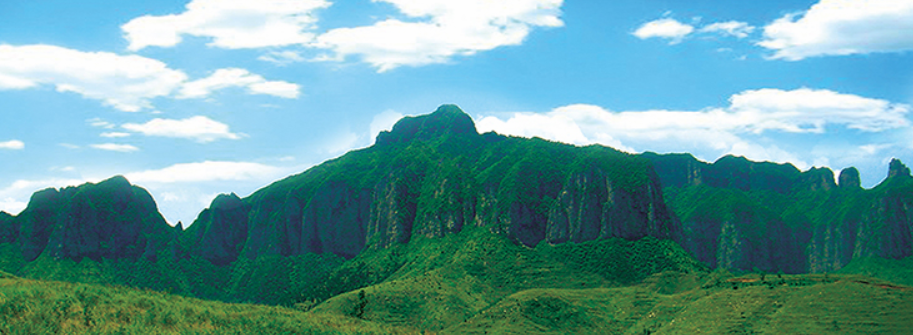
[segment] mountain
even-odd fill
[[[893,299],[891,306],[909,305],[904,284],[913,248],[910,209],[913,204],[913,177],[901,161],[891,161],[886,181],[871,189],[860,188],[859,171],[849,167],[836,177],[828,168],[800,171],[791,165],[757,162],[729,155],[709,164],[686,154],[628,154],[598,145],[579,147],[549,141],[478,133],[471,118],[454,105],[443,105],[431,114],[403,118],[389,131],[378,134],[375,145],[349,153],[273,183],[244,198],[232,193],[219,195],[188,227],[168,227],[148,192],[119,176],[98,183],[36,192],[23,212],[15,217],[0,211],[0,269],[21,277],[146,288],[202,299],[281,305],[356,324],[367,323],[409,332],[482,333],[487,331],[520,333],[692,331],[705,328],[717,332],[797,329],[793,318],[781,316],[768,306],[785,305],[795,313],[837,319],[842,315],[813,312],[794,290],[826,292],[836,307],[861,306],[854,289]],[[741,316],[730,315],[725,324],[713,323],[700,314],[746,298],[746,291],[769,307],[745,307]],[[833,272],[838,270],[890,279],[894,285],[866,277],[841,275],[838,284],[826,275],[805,275],[767,280],[763,273]],[[52,315],[74,322],[66,310],[34,308],[42,319]],[[890,331],[904,328],[889,317],[879,318],[877,329]],[[91,330],[89,302],[80,300],[85,324],[77,329]],[[119,318],[113,324],[156,328],[161,319],[141,324]],[[176,322],[204,328],[206,316]],[[755,272],[735,279],[723,269]],[[848,329],[864,329],[859,320],[850,318]],[[836,331],[814,326],[808,332]],[[153,313],[174,316],[158,307]]]
[[[541,241],[550,243],[577,242],[614,237],[637,239],[647,236],[672,239],[680,236],[680,228],[663,200],[659,180],[647,160],[600,146],[578,147],[536,139],[530,140],[503,136],[492,133],[478,134],[471,118],[454,105],[444,105],[432,114],[401,119],[391,130],[380,133],[374,146],[351,152],[294,176],[278,181],[243,199],[232,196],[221,196],[189,226],[188,233],[195,234],[191,249],[212,262],[226,264],[242,256],[250,259],[270,255],[292,256],[307,253],[331,253],[350,259],[367,248],[382,248],[409,242],[416,235],[437,237],[460,232],[464,226],[486,226],[518,243],[533,247]]]
[[[687,154],[660,155],[645,152],[644,157],[652,161],[664,186],[665,199],[681,221],[684,235],[682,245],[699,259],[712,267],[748,270],[756,268],[770,272],[783,271],[789,273],[825,272],[838,270],[855,258],[875,257],[901,259],[913,255],[913,219],[910,212],[913,190],[909,169],[896,159],[891,161],[887,179],[872,189],[861,189],[858,170],[849,167],[840,172],[837,185],[832,170],[817,167],[802,173],[791,165],[749,161],[741,157],[726,156],[711,164],[702,162]]]
[[[102,258],[135,260],[141,257],[150,260],[155,260],[159,251],[165,249],[170,239],[170,228],[158,211],[154,200],[146,190],[132,185],[120,175],[98,183],[60,189],[48,189],[37,192],[32,196],[26,209],[11,222],[4,223],[0,221],[5,242],[18,241],[25,261],[32,261],[42,254],[55,258],[68,258],[78,261],[85,257],[97,260]]]

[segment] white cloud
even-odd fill
[[[132,135],[130,133],[118,132],[105,132],[100,134],[101,137],[110,138],[119,138],[128,137]]]
[[[911,124],[905,115],[911,111],[911,105],[892,103],[885,100],[867,98],[849,94],[843,94],[827,90],[816,90],[804,88],[790,91],[775,89],[765,89],[744,91],[730,98],[731,105],[730,110],[741,120],[750,120],[752,124],[745,124],[740,126],[758,134],[766,130],[779,130],[798,133],[803,132],[823,133],[825,124],[842,124],[849,128],[872,132],[877,132],[897,128],[907,127]]]
[[[115,127],[115,125],[111,123],[100,118],[93,118],[86,121],[91,125],[91,126],[96,127],[108,129],[111,129]]]
[[[229,49],[252,48],[305,44],[313,40],[317,19],[312,12],[327,7],[331,4],[323,0],[194,0],[186,5],[186,11],[177,15],[152,16],[148,15],[133,19],[121,27],[125,37],[129,42],[129,49],[135,51],[149,46],[172,47],[181,42],[183,35],[213,38],[210,46]]]
[[[24,142],[17,140],[8,140],[10,141],[0,142],[0,149],[2,149],[19,150],[24,149],[25,146]]]
[[[671,18],[664,18],[645,23],[632,33],[633,35],[641,39],[658,38],[668,39],[670,44],[675,44],[679,43],[688,35],[694,32],[695,28],[691,25],[685,24]]]
[[[157,118],[142,124],[136,124],[130,123],[122,125],[123,128],[134,132],[141,133],[147,136],[154,136],[193,139],[201,143],[206,143],[221,139],[240,139],[239,135],[231,132],[228,125],[219,122],[208,118],[204,116],[195,116],[185,119],[178,120]]]
[[[259,75],[253,74],[244,69],[234,68],[218,69],[211,75],[205,78],[185,83],[181,89],[178,98],[202,98],[210,95],[213,91],[231,87],[246,87],[251,94],[264,94],[287,98],[297,98],[299,94],[299,85],[292,83],[281,81],[268,81]]]
[[[137,151],[140,149],[132,145],[126,144],[106,143],[101,144],[94,144],[90,145],[91,147],[102,150],[121,152],[132,152]]]
[[[349,131],[344,131],[329,139],[323,146],[322,150],[327,153],[334,154],[343,153],[355,148],[358,144],[359,136],[353,132]]]
[[[398,112],[391,110],[387,110],[383,112],[374,116],[370,124],[369,129],[369,133],[371,144],[373,144],[377,137],[380,132],[385,130],[387,131],[391,130],[395,123],[404,117],[404,115]]]
[[[333,29],[318,37],[312,46],[331,50],[336,55],[317,57],[322,60],[340,60],[351,55],[356,55],[382,72],[401,66],[416,66],[446,62],[456,55],[469,55],[503,46],[520,45],[534,27],[559,27],[564,24],[559,17],[563,0],[504,0],[500,1],[470,0],[457,1],[445,0],[374,0],[391,4],[409,19],[404,21],[392,17],[369,26]]]
[[[258,56],[258,60],[266,61],[282,66],[292,63],[297,62],[302,62],[306,60],[298,52],[287,50],[284,51],[272,51],[259,57]]]
[[[821,0],[803,13],[786,15],[764,27],[764,39],[758,45],[775,51],[771,58],[789,60],[793,61],[816,56],[862,54],[877,52],[896,52],[913,50],[913,1],[905,0]]]
[[[91,99],[101,100],[105,104],[120,110],[132,112],[151,107],[150,99],[168,95],[188,78],[183,72],[167,68],[166,64],[156,60],[135,55],[124,56],[106,52],[85,52],[49,45],[37,45],[15,46],[0,44],[0,90],[33,88],[44,84],[54,86],[58,92],[74,92]]]
[[[745,38],[755,30],[755,27],[749,25],[745,22],[733,21],[728,21],[726,22],[718,22],[705,26],[700,29],[701,32],[718,33],[725,36],[732,36],[740,39]]]
[[[0,211],[6,212],[10,214],[16,215],[18,214],[27,207],[27,203],[17,200],[13,198],[8,197],[6,198],[0,199]]]
[[[789,91],[774,89],[747,90],[731,96],[729,106],[692,111],[655,110],[614,112],[598,106],[579,104],[560,107],[546,113],[515,113],[506,118],[490,116],[480,118],[476,124],[480,132],[492,130],[500,133],[528,137],[537,136],[552,140],[579,145],[599,143],[627,151],[650,150],[664,152],[691,152],[711,160],[723,154],[736,154],[759,160],[790,162],[801,168],[827,161],[827,157],[807,157],[780,147],[776,142],[759,142],[767,132],[822,135],[837,126],[863,133],[875,133],[909,128],[910,122],[906,117],[912,106],[825,90],[815,90],[803,88]]]
[[[0,189],[0,210],[5,211],[11,214],[16,215],[26,208],[28,199],[30,199],[32,193],[36,191],[52,187],[58,188],[62,187],[79,185],[85,183],[85,180],[73,179],[62,179],[50,178],[52,179],[32,180],[17,180],[5,188]]]
[[[249,162],[215,161],[206,161],[197,163],[180,163],[161,169],[129,173],[124,176],[135,183],[186,183],[216,181],[229,181],[262,180],[276,177],[283,172],[280,168],[262,164]]]
[[[592,143],[583,133],[575,120],[564,113],[559,112],[546,114],[522,113],[514,114],[510,119],[503,121],[495,117],[484,117],[476,123],[477,130],[481,133],[491,131],[495,131],[499,133],[525,137],[538,137],[573,144],[582,145]]]

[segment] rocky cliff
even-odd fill
[[[241,200],[232,215],[222,215],[218,221],[205,211],[187,231],[220,230],[217,225],[237,230],[247,227],[246,238],[239,233],[229,238],[199,239],[200,249],[224,250],[207,258],[222,264],[242,255],[251,259],[266,255],[290,255],[329,252],[351,259],[365,248],[381,248],[410,241],[416,235],[435,237],[458,232],[466,225],[490,226],[492,231],[504,234],[519,243],[531,246],[543,241],[551,243],[576,242],[613,237],[632,239],[648,236],[663,238],[681,237],[678,223],[665,205],[658,178],[647,160],[600,146],[582,148],[538,139],[532,140],[477,133],[472,119],[455,106],[445,104],[432,114],[401,119],[390,131],[380,133],[374,146],[352,152],[294,176],[278,181]],[[219,206],[215,201],[208,211],[214,213]]]
[[[169,227],[159,213],[153,199],[146,190],[132,185],[123,177],[117,176],[96,184],[89,184],[61,189],[47,189],[34,194],[25,210],[13,220],[13,229],[3,229],[7,241],[18,242],[24,259],[30,261],[43,254],[56,258],[68,258],[79,261],[83,258],[136,259],[143,257],[154,261],[158,251],[166,248],[169,241]],[[18,227],[18,236],[14,233]]]
[[[816,167],[802,173],[790,165],[752,162],[740,157],[724,157],[712,164],[701,162],[689,155],[661,155],[646,153],[645,157],[654,162],[669,202],[682,223],[684,234],[681,244],[700,260],[712,266],[749,270],[756,268],[767,271],[802,272],[825,272],[839,269],[857,257],[903,258],[913,254],[911,229],[913,221],[910,211],[913,198],[913,180],[907,167],[897,160],[891,161],[887,179],[873,189],[865,190],[860,187],[859,172],[854,168],[844,169],[839,175],[839,184],[835,182],[833,171]]]

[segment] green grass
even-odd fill
[[[544,244],[531,248],[514,244],[482,227],[467,227],[463,233],[436,238],[417,237],[408,245],[369,250],[318,279],[307,279],[320,284],[293,293],[288,287],[281,294],[293,294],[297,303],[290,307],[215,302],[160,292],[108,285],[70,283],[24,279],[0,271],[0,334],[15,334],[445,334],[701,334],[740,333],[779,334],[905,334],[913,325],[913,288],[898,283],[856,274],[763,275],[755,273],[734,275],[724,270],[708,272],[673,243],[647,238],[636,241],[613,239],[555,246]],[[884,262],[870,261],[864,264],[901,276],[909,271],[908,260]],[[246,265],[264,271],[251,273],[264,277],[270,269],[297,267],[274,260],[263,260]],[[233,285],[259,285],[269,282],[267,278],[229,279]],[[309,259],[287,260],[308,265]],[[329,294],[328,299],[318,299],[317,294]],[[92,270],[91,263],[79,266]]]
[[[838,271],[839,273],[852,274],[859,274],[867,276],[874,277],[895,283],[908,286],[913,286],[913,256],[898,260],[873,257],[868,258],[861,258],[853,260],[843,268]]]
[[[418,333],[408,327],[393,327],[349,317],[325,314],[314,314],[288,308],[245,304],[232,304],[195,299],[153,291],[120,287],[31,280],[2,275],[0,279],[0,333],[5,334],[361,334]]]

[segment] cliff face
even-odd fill
[[[18,239],[19,233],[19,227],[18,222],[15,221],[13,216],[6,212],[0,211],[0,243],[10,243]]]
[[[19,243],[24,258],[29,262],[43,253],[56,258],[64,257],[77,260],[87,257],[97,260],[101,258],[115,259],[119,258],[136,259],[142,256],[153,261],[158,250],[165,248],[168,241],[168,226],[160,215],[152,198],[144,189],[131,185],[122,177],[118,176],[96,184],[87,184],[77,187],[69,187],[61,190],[49,189],[37,192],[32,197],[28,206],[16,219],[19,229]]]
[[[632,239],[648,236],[667,238],[681,236],[678,224],[663,202],[659,179],[646,160],[603,147],[580,148],[538,139],[531,140],[477,133],[471,118],[455,106],[444,105],[432,114],[401,119],[390,132],[379,133],[375,146],[356,151],[275,183],[240,201],[244,204],[235,215],[224,216],[224,227],[247,228],[246,238],[220,239],[221,250],[242,250],[237,255],[252,258],[268,255],[290,256],[308,252],[329,252],[348,258],[354,257],[365,248],[382,248],[410,241],[415,236],[437,237],[459,232],[468,224],[489,226],[492,231],[505,234],[518,243],[533,246],[543,241],[557,243],[613,237]],[[227,252],[228,258],[208,257],[212,262],[225,262],[235,255]],[[213,221],[198,219],[191,230],[199,223]]]
[[[682,224],[684,232],[683,246],[708,265],[750,270],[756,267],[765,271],[806,272],[823,272],[838,270],[855,257],[874,256],[896,258],[909,257],[913,251],[913,217],[909,211],[913,206],[913,180],[907,167],[897,160],[891,161],[887,180],[869,191],[860,187],[858,171],[853,167],[841,171],[838,185],[831,170],[816,168],[801,172],[789,165],[750,162],[741,158],[724,158],[712,164],[701,163],[691,156],[644,154],[657,164],[661,179],[670,182],[665,191]]]
[[[218,195],[213,201],[210,207],[202,211],[187,231],[187,235],[192,238],[192,254],[197,255],[217,265],[226,265],[236,260],[247,237],[248,229],[248,215],[251,207],[242,202],[238,196],[233,193],[229,195],[224,194]]]
[[[628,190],[615,186],[611,177],[603,170],[595,166],[590,166],[583,171],[571,173],[558,195],[556,202],[549,213],[546,238],[549,243],[580,242],[602,238],[617,237],[632,239],[648,236],[677,240],[681,238],[679,228],[665,205],[656,173],[650,173],[649,178],[642,186],[633,190]]]

